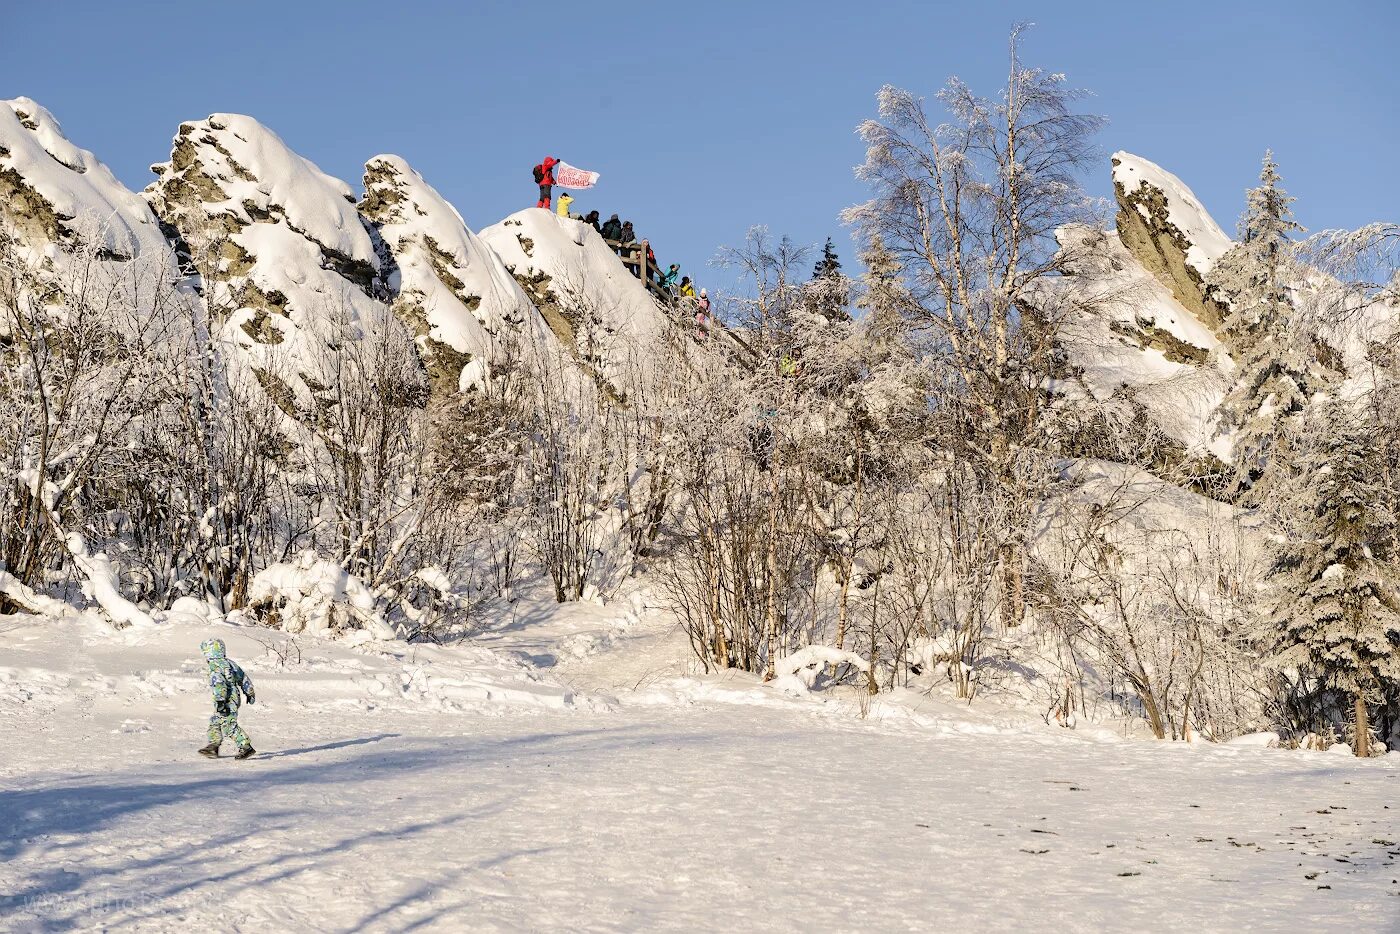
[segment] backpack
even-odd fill
[[[533,179],[536,184],[542,184],[544,180],[545,175],[542,164],[537,164],[533,169]]]

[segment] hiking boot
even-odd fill
[[[199,749],[198,753],[203,756],[210,758],[217,758],[220,744],[210,744]]]
[[[256,750],[250,745],[239,750],[233,758],[240,760],[248,758],[254,755]]]

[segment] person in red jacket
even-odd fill
[[[536,207],[549,209],[552,201],[552,188],[555,183],[553,172],[554,167],[559,161],[551,157],[546,157],[543,162],[534,168],[534,177],[539,186],[539,200]]]

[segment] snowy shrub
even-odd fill
[[[326,631],[363,628],[377,639],[393,639],[396,635],[395,628],[385,621],[378,609],[376,600],[363,581],[336,564],[308,551],[299,555],[294,562],[272,564],[255,575],[249,588],[248,609],[257,617],[289,632]]]

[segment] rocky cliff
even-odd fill
[[[347,340],[394,332],[417,348],[423,385],[441,397],[479,385],[512,356],[536,350],[562,351],[595,378],[612,382],[629,361],[644,360],[671,327],[668,317],[590,226],[530,208],[474,235],[455,208],[401,158],[385,154],[368,160],[362,196],[291,150],[276,134],[250,117],[222,113],[180,125],[168,161],[152,166],[158,179],[140,196],[124,188],[94,156],[66,141],[52,116],[31,100],[17,99],[0,108],[0,230],[50,265],[91,241],[106,263],[127,263],[139,256],[158,258],[173,279],[176,255],[198,288],[212,328],[243,356],[269,396],[290,415],[314,410],[333,396],[335,351]],[[1123,399],[1184,450],[1227,455],[1211,421],[1231,366],[1218,337],[1224,311],[1203,285],[1207,272],[1232,243],[1181,180],[1143,158],[1119,151],[1112,160],[1119,209],[1117,232],[1066,229],[1060,235],[1077,257],[1071,274],[1046,289],[1075,291],[1077,310],[1066,319],[1063,340],[1072,380],[1099,400]]]

